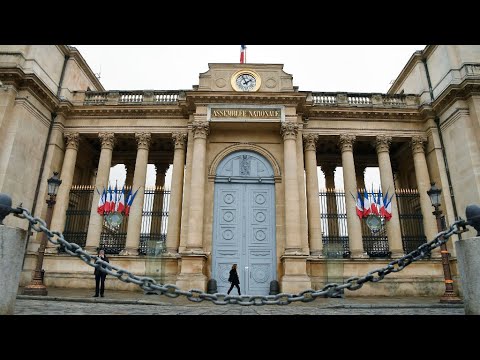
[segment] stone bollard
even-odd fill
[[[26,230],[0,225],[0,315],[11,315],[14,313],[15,301],[17,294],[25,249],[26,235]]]
[[[463,239],[459,239],[455,244],[457,254],[457,258],[465,307],[465,315],[480,315],[480,237],[472,237],[474,238]]]

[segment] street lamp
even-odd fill
[[[23,293],[25,295],[47,295],[48,291],[43,282],[42,270],[44,254],[48,239],[46,233],[42,233],[41,243],[39,247],[36,265],[33,278],[29,285],[24,288]],[[53,176],[47,180],[48,186],[48,191],[49,199],[45,200],[48,205],[46,219],[46,225],[49,229],[52,218],[53,208],[56,202],[56,197],[59,187],[62,182],[58,176],[59,172],[54,172]]]
[[[445,291],[440,300],[441,303],[458,303],[463,301],[455,294],[453,287],[453,281],[452,279],[449,261],[449,254],[447,248],[446,243],[444,243],[440,246],[445,285]],[[436,209],[433,213],[436,218],[438,232],[443,231],[443,227],[441,217],[442,212],[439,208],[441,204],[441,194],[442,190],[436,187],[434,182],[431,182],[431,188],[427,192],[433,207]]]

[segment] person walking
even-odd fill
[[[237,264],[233,264],[231,269],[228,281],[231,282],[231,286],[227,293],[228,294],[230,293],[234,286],[236,287],[239,295],[241,295],[241,293],[239,285],[240,283],[237,271],[236,272]]]
[[[97,297],[99,296],[104,297],[105,280],[106,278],[107,273],[100,270],[101,269],[95,268],[94,272],[96,284],[95,293],[96,294],[92,297]],[[109,260],[105,254],[104,250],[102,248],[98,253],[100,259],[109,263]],[[107,268],[104,266],[102,266],[102,268]]]

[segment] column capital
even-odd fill
[[[170,164],[162,163],[155,163],[154,165],[155,167],[156,175],[162,174],[165,175],[167,171],[170,166]]]
[[[353,146],[355,142],[356,138],[356,136],[351,134],[341,134],[339,138],[339,145],[341,149],[342,152],[351,151],[353,151]]]
[[[101,141],[101,148],[104,149],[108,149],[113,150],[115,143],[115,134],[112,132],[102,132],[98,134],[98,136]]]
[[[377,153],[384,152],[389,152],[389,149],[392,141],[392,137],[387,135],[382,135],[377,135],[376,138],[376,149]]]
[[[318,137],[320,137],[316,134],[304,134],[303,137],[304,150],[307,151],[315,151],[316,149],[316,142],[318,141]]]
[[[174,143],[175,149],[185,149],[187,140],[187,133],[181,132],[175,132],[173,133],[172,134],[172,138]]]
[[[284,142],[286,140],[296,140],[297,133],[299,128],[298,124],[291,122],[283,122],[281,125],[281,134],[283,138]]]
[[[333,176],[336,169],[336,165],[328,163],[327,164],[323,164],[321,165],[321,169],[325,176],[331,175]]]
[[[64,135],[66,147],[66,149],[71,149],[78,150],[79,145],[80,135],[78,132],[74,132],[70,133],[65,133]]]
[[[209,134],[209,123],[205,121],[194,121],[192,124],[192,129],[194,137],[194,139],[199,138],[201,138],[206,139]]]
[[[427,140],[426,136],[420,136],[422,135],[418,136],[413,136],[411,140],[411,145],[413,153],[413,154],[420,153],[424,153],[424,146],[427,141]]]
[[[137,148],[139,149],[143,149],[148,150],[150,145],[151,139],[151,133],[143,132],[139,132],[134,134],[137,142]]]

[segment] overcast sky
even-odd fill
[[[387,92],[392,82],[399,74],[411,56],[415,51],[424,49],[425,45],[363,45],[339,46],[297,45],[289,46],[267,45],[247,45],[247,63],[269,63],[284,64],[284,71],[293,75],[293,83],[301,91]],[[73,45],[79,50],[93,71],[100,76],[100,80],[106,90],[143,90],[147,89],[166,90],[191,89],[193,85],[198,85],[198,74],[208,70],[208,63],[238,63],[240,56],[240,45],[202,46],[170,45],[166,46],[154,45]],[[378,187],[378,169],[368,168],[366,174],[366,184]],[[114,184],[115,180],[123,184],[125,176],[122,166],[117,166],[111,172],[110,181]],[[153,165],[149,165],[147,172],[147,186],[154,185],[155,177]],[[340,167],[336,172],[335,181],[336,187],[343,188],[342,172]],[[324,180],[321,171],[319,177],[320,188],[324,187]],[[170,182],[171,168],[167,174],[167,183]]]

